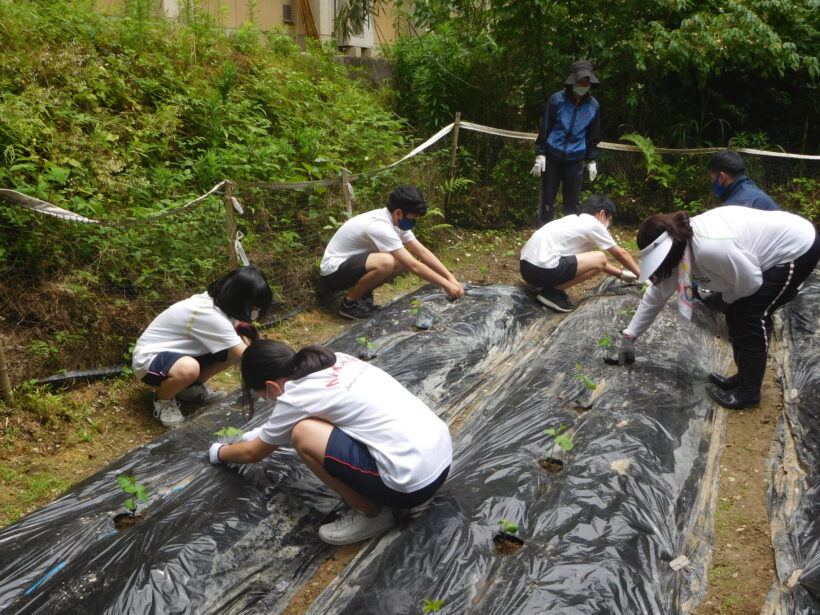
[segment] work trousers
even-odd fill
[[[563,215],[578,214],[581,188],[584,165],[584,161],[554,161],[547,158],[545,170],[541,176],[541,185],[539,197],[539,227],[554,219],[555,215],[554,207],[560,183],[562,187],[563,205]]]
[[[805,254],[793,261],[775,266],[763,272],[763,281],[761,287],[753,294],[738,300],[728,306],[726,317],[739,379],[738,386],[749,392],[759,392],[764,375],[769,343],[773,326],[772,317],[775,310],[793,299],[797,294],[799,287],[815,267],[820,256],[820,240],[817,236],[812,246]]]

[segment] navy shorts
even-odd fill
[[[393,508],[412,508],[428,500],[443,483],[449,473],[449,466],[430,484],[414,492],[406,493],[394,490],[385,485],[380,476],[379,470],[367,446],[354,439],[337,427],[334,427],[327,443],[323,465],[329,474],[371,501]]]
[[[367,259],[370,253],[361,253],[350,257],[340,265],[338,269],[332,273],[322,277],[322,281],[325,287],[329,291],[336,291],[345,290],[353,286],[367,273],[366,264]]]
[[[164,351],[157,354],[152,361],[145,376],[143,376],[142,381],[152,386],[158,386],[168,377],[168,373],[174,364],[181,358],[188,355],[171,351]],[[209,353],[204,355],[193,357],[199,364],[201,368],[207,367],[214,364],[226,361],[228,357],[228,349],[215,353]]]
[[[574,255],[560,257],[559,261],[556,267],[548,269],[536,266],[525,260],[520,260],[520,271],[523,279],[528,283],[540,288],[551,288],[571,280],[576,276],[577,268],[577,257]]]

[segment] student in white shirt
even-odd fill
[[[207,291],[174,304],[157,316],[139,337],[133,351],[132,366],[137,378],[158,388],[153,404],[155,417],[166,427],[175,427],[184,421],[177,402],[205,403],[225,397],[225,392],[214,390],[206,384],[208,379],[236,363],[241,357],[249,340],[258,337],[256,330],[250,323],[258,318],[260,313],[268,309],[272,301],[272,294],[264,274],[255,267],[241,267],[209,285]]]
[[[318,536],[329,544],[347,544],[378,535],[394,524],[391,508],[411,508],[428,500],[445,480],[452,460],[452,446],[448,426],[424,404],[387,373],[373,365],[346,354],[333,352],[321,346],[306,346],[296,353],[282,342],[261,339],[253,341],[243,356],[241,365],[245,394],[253,416],[253,398],[260,394],[276,403],[266,424],[243,435],[242,441],[228,445],[214,442],[208,452],[211,463],[257,463],[281,446],[293,446],[310,470],[353,508],[338,521],[321,526]]]
[[[601,273],[605,273],[626,281],[636,281],[639,268],[628,252],[617,244],[607,230],[616,213],[615,205],[608,196],[593,193],[583,204],[581,215],[571,214],[545,224],[532,235],[521,251],[520,270],[524,281],[541,289],[536,299],[547,306],[560,312],[568,312],[575,309],[564,290]],[[621,270],[611,265],[602,250],[606,250],[628,269]]]
[[[346,221],[336,232],[326,248],[320,266],[321,282],[325,293],[349,289],[340,306],[339,315],[352,319],[369,318],[375,309],[372,291],[399,274],[409,271],[427,281],[439,285],[452,298],[462,297],[464,288],[439,259],[416,238],[412,231],[418,217],[426,215],[427,205],[418,189],[414,186],[400,185],[389,196],[387,207],[360,214]]]
[[[712,372],[708,380],[719,388],[707,390],[710,397],[725,408],[741,408],[758,405],[765,368],[774,310],[795,298],[801,284],[817,264],[820,253],[820,240],[812,223],[797,215],[783,211],[764,211],[741,206],[722,206],[691,218],[684,211],[650,216],[638,227],[637,241],[642,257],[639,281],[648,279],[651,283],[629,325],[625,330],[619,357],[619,364],[634,362],[634,341],[649,327],[668,299],[678,288],[681,313],[691,312],[692,285],[720,293],[727,304],[726,317],[737,373],[729,378]]]

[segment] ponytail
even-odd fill
[[[670,276],[681,260],[688,241],[692,239],[693,233],[688,214],[684,211],[680,210],[670,214],[655,214],[648,217],[641,223],[638,229],[636,241],[638,248],[642,250],[665,232],[672,238],[673,244],[665,259],[652,274],[657,276],[660,281]]]
[[[251,342],[243,354],[241,364],[244,398],[249,409],[249,418],[253,417],[255,411],[254,404],[255,391],[264,390],[266,381],[287,377],[296,379],[332,366],[336,360],[335,354],[327,348],[316,345],[306,346],[295,353],[286,343],[265,339],[258,339]]]

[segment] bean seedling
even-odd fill
[[[424,605],[422,609],[423,612],[429,611],[433,611],[438,612],[444,604],[444,600],[433,600],[423,599]]]
[[[612,338],[608,333],[599,339],[598,344],[601,349],[606,349],[611,347],[612,343]]]
[[[375,345],[371,342],[369,341],[367,337],[364,336],[356,338],[357,345],[358,344],[365,347],[369,350],[373,349]]]
[[[147,490],[145,486],[136,482],[135,477],[124,474],[120,474],[117,478],[118,485],[127,493],[133,496],[124,501],[123,506],[130,511],[132,517],[134,517],[137,509],[137,500],[147,503]]]
[[[410,314],[414,315],[418,314],[421,308],[421,302],[417,300],[413,300],[410,305],[414,306],[410,309]]]
[[[579,362],[576,366],[576,374],[575,378],[584,384],[588,389],[593,390],[597,389],[597,384],[590,379],[583,373],[583,367]]]
[[[240,436],[244,434],[244,430],[229,426],[213,433],[213,435],[231,437],[236,436]]]
[[[504,519],[497,522],[501,528],[502,532],[509,534],[513,534],[518,532],[518,525]]]
[[[544,432],[549,435],[553,436],[555,444],[567,451],[571,450],[574,445],[570,436],[561,432],[567,430],[566,426],[562,424],[558,429],[552,428],[545,429]]]

